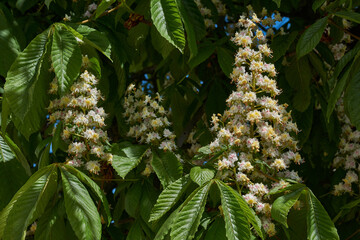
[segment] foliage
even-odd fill
[[[112,0],[94,1],[50,0],[12,1],[0,0],[0,80],[1,108],[0,161],[0,239],[204,239],[358,239],[360,235],[359,173],[360,169],[360,106],[359,102],[360,60],[360,0],[270,1],[253,0]]]

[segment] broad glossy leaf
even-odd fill
[[[22,151],[7,134],[3,138],[8,146],[9,146],[12,151],[15,155],[17,159],[20,163],[29,177],[31,174],[31,172],[29,164],[27,160],[22,152]]]
[[[339,11],[341,12],[336,12],[335,15],[339,17],[344,18],[353,22],[360,24],[360,14],[355,12],[347,11]]]
[[[171,235],[171,239],[176,240],[185,240],[193,238],[200,223],[200,220],[204,211],[205,206],[208,193],[212,183],[211,182],[198,188],[189,196],[185,203],[183,207],[178,214],[172,226]]]
[[[198,184],[200,186],[209,181],[213,178],[215,174],[213,170],[208,169],[199,167],[200,166],[195,166],[197,167],[193,167],[190,171],[190,176],[191,180]]]
[[[88,191],[80,181],[80,180],[69,172],[61,168],[61,174],[62,178],[64,195],[65,205],[67,216],[72,228],[79,239],[84,240],[101,240],[101,229],[102,229],[100,216],[94,203],[90,196]]]
[[[238,205],[243,213],[243,214],[247,219],[248,223],[250,223],[253,227],[258,235],[263,239],[264,239],[264,237],[261,228],[261,222],[255,214],[255,213],[248,205],[241,195],[229,186],[224,183],[224,182],[217,180],[216,179],[216,183],[221,191],[222,190],[226,192],[226,196],[233,196],[237,199]]]
[[[217,217],[214,222],[210,225],[206,234],[204,240],[225,240],[229,239],[226,237],[225,223],[222,217]]]
[[[128,214],[132,217],[136,217],[138,215],[139,211],[139,207],[142,195],[142,185],[140,182],[136,182],[138,183],[133,184],[128,190],[125,197],[125,209]]]
[[[14,196],[10,202],[0,214],[0,239],[25,239],[25,234],[28,226],[34,222],[44,211],[49,201],[53,196],[56,190],[57,184],[57,168],[54,164],[38,171],[30,177],[30,178],[20,189]]]
[[[113,159],[112,164],[113,167],[119,175],[123,178],[134,168],[139,164],[142,158],[146,152],[148,148],[146,146],[142,145],[132,145],[118,144],[114,146],[112,151],[113,155]]]
[[[273,52],[273,56],[271,59],[272,62],[275,62],[283,56],[284,56],[287,51],[296,38],[296,37],[298,33],[299,32],[295,31],[289,34],[285,35],[280,35],[274,38],[271,44],[271,48]]]
[[[16,38],[13,34],[6,18],[6,16],[4,12],[0,8],[0,75],[4,76],[5,77],[7,72],[14,61],[20,52],[21,50],[18,42]]]
[[[286,194],[277,198],[274,202],[272,206],[271,213],[272,218],[277,221],[281,223],[286,227],[288,227],[287,222],[287,217],[289,212],[291,208],[296,202],[302,193],[305,188],[306,187],[302,187],[288,194]]]
[[[184,31],[181,20],[180,14],[176,0],[151,0],[150,6],[151,16],[153,23],[161,35],[182,52],[185,46],[185,38]]]
[[[155,172],[164,188],[165,188],[170,184],[178,179],[182,176],[182,166],[178,159],[177,158],[173,153],[169,151],[165,152],[161,150],[157,151],[153,151],[151,164]]]
[[[82,61],[81,51],[79,46],[75,38],[71,32],[67,30],[63,25],[55,24],[55,30],[53,36],[53,41],[51,51],[51,57],[55,73],[58,81],[59,91],[60,95],[64,95],[71,86],[74,81],[79,75]]]
[[[217,181],[216,182],[220,191],[222,208],[223,210],[226,230],[226,234],[227,238],[231,240],[240,239],[250,239],[250,225],[245,213],[242,208],[237,199],[237,197],[232,188]]]
[[[71,25],[71,28],[70,26],[66,26],[74,35],[76,37],[83,41],[84,41],[84,43],[89,45],[93,47],[99,51],[103,54],[111,61],[112,61],[111,56],[111,45],[109,40],[106,34],[90,27],[85,25]]]
[[[152,210],[149,221],[154,221],[159,219],[160,218],[168,211],[173,207],[182,195],[189,185],[190,181],[189,175],[187,175],[172,183],[165,189],[161,192],[155,205]]]
[[[109,226],[111,219],[111,215],[108,202],[106,197],[103,191],[99,186],[99,185],[95,183],[92,179],[85,174],[79,170],[71,166],[67,165],[65,165],[66,170],[70,172],[74,175],[83,183],[91,189],[91,190],[95,195],[102,203],[105,211],[106,217],[106,221]]]
[[[181,206],[171,213],[171,214],[167,219],[162,225],[159,230],[158,230],[154,239],[155,240],[162,240],[168,233],[171,228],[171,227],[175,220],[179,211],[180,211]]]
[[[298,59],[305,55],[314,49],[319,42],[326,26],[328,17],[325,17],[318,20],[307,29],[305,31],[301,36],[297,44],[296,49],[296,54]]]
[[[38,130],[45,121],[46,111],[48,96],[48,84],[51,80],[49,71],[50,65],[49,59],[46,53],[47,51],[49,36],[49,30],[46,30],[31,41],[22,53],[20,53],[11,67],[8,73],[4,89],[5,91],[4,96],[10,107],[10,109],[16,119],[14,121],[17,128],[28,138],[30,134]]]
[[[307,197],[308,205],[307,220],[307,224],[308,240],[338,240],[339,238],[338,234],[333,222],[324,208],[320,202],[310,190],[308,190]]]
[[[351,80],[350,78],[349,84],[346,90],[344,97],[344,102],[345,108],[348,114],[348,116],[352,124],[356,126],[357,129],[360,129],[360,100],[359,96],[360,86],[360,70]]]

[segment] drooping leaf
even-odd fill
[[[233,189],[217,181],[217,184],[220,191],[222,208],[223,210],[226,230],[226,234],[227,238],[232,240],[245,239],[250,239],[250,229],[249,222],[242,208],[237,199],[237,197],[234,193]]]
[[[101,219],[96,207],[87,190],[77,177],[76,177],[66,170],[61,168],[61,173],[63,186],[65,206],[67,216],[72,228],[79,239],[86,240],[101,240]]]
[[[149,221],[154,221],[159,219],[160,218],[173,207],[182,195],[189,185],[190,182],[189,175],[187,175],[183,177],[170,184],[167,188],[163,190],[161,194],[160,194],[156,203],[152,210]]]
[[[335,228],[334,224],[326,211],[320,202],[308,188],[307,197],[308,210],[307,215],[307,224],[308,240],[326,240],[330,239],[337,240],[339,239],[336,228]]]
[[[161,151],[153,151],[153,154],[151,164],[155,172],[164,188],[165,188],[170,184],[178,179],[182,176],[182,166],[178,159],[177,158],[172,152],[168,151],[167,152]]]
[[[206,233],[204,240],[227,240],[225,228],[225,223],[222,217],[217,217],[214,222],[211,224]]]
[[[180,211],[181,206],[174,211],[173,211],[157,232],[156,236],[155,236],[154,240],[162,240],[168,233],[171,228],[171,227],[175,220],[179,211]]]
[[[65,165],[66,170],[73,174],[74,175],[83,183],[87,186],[88,186],[98,199],[102,202],[106,216],[106,221],[109,226],[111,219],[111,215],[108,202],[106,197],[103,191],[92,179],[85,174],[79,170],[71,166],[67,165]]]
[[[314,49],[319,42],[326,26],[328,17],[325,17],[318,20],[307,29],[305,31],[301,36],[297,44],[296,49],[296,54],[298,59],[305,55]]]
[[[132,225],[127,236],[126,240],[131,240],[146,239],[142,230],[142,229],[141,225],[139,221],[135,221]]]
[[[229,77],[231,72],[232,72],[233,68],[234,61],[234,57],[232,53],[227,49],[220,47],[218,48],[217,49],[217,55],[219,64],[221,68],[225,75]]]
[[[130,187],[126,194],[125,199],[125,209],[128,214],[132,217],[136,217],[138,215],[139,211],[139,207],[141,199],[142,193],[142,184],[138,182],[137,182]]]
[[[171,235],[171,239],[176,240],[185,240],[193,238],[198,227],[204,210],[208,193],[212,183],[210,182],[198,188],[190,195],[186,201],[186,203],[177,215],[177,216],[172,226]]]
[[[215,174],[213,170],[208,169],[199,167],[200,166],[195,166],[197,167],[193,167],[190,171],[190,176],[191,180],[198,184],[200,186],[209,181],[213,178]]]
[[[47,52],[49,36],[49,30],[46,30],[31,41],[22,53],[20,53],[11,67],[8,73],[4,89],[5,90],[4,97],[8,103],[11,111],[15,117],[14,122],[19,131],[20,131],[28,138],[30,134],[38,130],[45,120],[48,95],[47,92],[50,79],[50,74],[48,70],[50,67],[50,62],[48,61]]]
[[[194,68],[203,62],[207,59],[214,53],[215,49],[216,48],[212,45],[210,45],[208,46],[200,47],[198,50],[198,54],[190,60],[188,64],[189,64],[190,68]]]
[[[13,34],[6,18],[6,16],[4,12],[0,8],[0,75],[4,77],[5,77],[7,72],[14,61],[20,52],[20,46],[16,38]]]
[[[113,167],[119,175],[123,178],[134,168],[139,164],[141,160],[148,148],[146,146],[140,145],[125,145],[125,143],[121,144],[114,145],[112,152],[113,154],[113,158],[112,165]]]
[[[271,44],[270,48],[271,48],[273,52],[273,56],[271,59],[272,62],[275,62],[283,56],[284,56],[286,52],[294,41],[295,40],[298,33],[297,31],[294,31],[287,35],[280,35],[274,38]]]
[[[8,145],[0,135],[0,197],[0,209],[3,209],[9,202],[14,195],[26,181],[28,177],[24,169],[16,158],[15,154],[13,153]]]
[[[274,202],[271,209],[271,215],[273,219],[281,223],[286,227],[288,227],[287,221],[287,217],[290,210],[299,198],[305,188],[306,187],[300,187],[300,188],[288,194],[286,194],[277,198]]]
[[[67,30],[63,25],[55,24],[55,30],[53,36],[53,40],[51,52],[51,57],[55,73],[57,78],[59,89],[59,94],[64,95],[78,76],[79,75],[82,61],[81,51],[79,46],[75,38],[71,32]]]
[[[312,8],[315,13],[317,9],[323,5],[323,3],[327,0],[315,0],[313,3]]]
[[[358,94],[359,94],[360,86],[360,70],[351,80],[350,78],[349,84],[346,90],[344,97],[344,102],[345,108],[348,114],[348,116],[352,124],[356,126],[357,129],[360,129],[360,100]]]
[[[17,0],[16,3],[16,8],[17,8],[23,13],[35,5],[39,0]]]
[[[339,17],[344,18],[353,22],[360,24],[360,14],[355,12],[349,11],[339,11],[341,12],[336,12],[335,15]]]
[[[29,164],[27,160],[21,150],[8,135],[3,136],[3,138],[6,143],[10,148],[11,150],[15,155],[17,159],[20,163],[29,177],[31,174],[31,172]]]
[[[151,0],[150,6],[151,16],[153,23],[161,35],[182,52],[185,46],[185,41],[184,30],[182,25],[180,13],[178,7],[176,0]]]
[[[0,238],[7,239],[25,239],[25,234],[28,226],[34,222],[44,211],[49,201],[53,196],[56,190],[57,184],[57,168],[55,165],[51,165],[38,171],[30,177],[30,178],[20,189],[14,196],[10,202],[0,214]]]

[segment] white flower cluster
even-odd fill
[[[352,195],[356,192],[358,194],[356,191],[360,186],[359,182],[360,166],[360,131],[355,129],[351,124],[349,119],[346,115],[344,110],[343,99],[340,99],[337,105],[337,112],[338,118],[342,126],[342,131],[339,145],[339,149],[333,162],[334,168],[343,168],[346,172],[345,176],[340,183],[334,186],[333,195],[340,195],[344,193],[348,193]],[[356,184],[357,188],[353,188]]]
[[[251,16],[251,20],[254,22],[260,23],[264,26],[269,27],[267,30],[266,35],[266,37],[270,37],[274,36],[275,33],[273,27],[276,23],[277,22],[281,22],[282,20],[281,14],[280,13],[276,11],[274,14],[274,16],[272,16],[272,14],[268,16],[268,11],[265,7],[263,8],[261,13],[260,14],[261,18],[258,18],[251,5],[248,5],[247,7],[249,16]],[[280,33],[285,35],[283,27],[280,28]]]
[[[158,92],[154,98],[153,98],[139,89],[136,89],[134,84],[131,84],[127,90],[127,94],[124,100],[124,106],[125,110],[124,115],[130,126],[127,136],[136,138],[141,143],[145,143],[157,146],[165,151],[173,151],[176,149],[175,138],[176,137],[170,129],[171,124],[168,119],[168,113],[161,104],[162,98]]]
[[[103,108],[97,106],[98,102],[102,97],[100,92],[95,86],[98,82],[95,76],[86,70],[84,71],[71,87],[69,94],[65,95],[59,99],[51,100],[48,109],[50,114],[48,119],[49,123],[55,123],[59,120],[63,127],[61,136],[64,141],[69,144],[67,152],[69,156],[65,163],[78,167],[82,166],[85,161],[85,168],[92,173],[98,174],[100,170],[100,165],[99,160],[112,162],[112,154],[106,153],[104,147],[108,142],[108,138],[107,134],[103,129],[105,125],[104,121],[106,114]],[[58,89],[58,82],[56,76],[51,83],[49,93],[56,94]],[[86,62],[86,55],[82,60]]]
[[[215,23],[213,21],[210,17],[212,16],[211,10],[204,6],[203,5],[201,2],[201,0],[195,0],[195,2],[197,5],[199,9],[201,14],[204,18],[204,20],[206,28],[213,28],[215,27]],[[211,0],[214,5],[215,5],[219,16],[225,16],[226,14],[226,8],[224,4],[219,0]]]
[[[336,44],[330,45],[330,49],[334,56],[334,59],[337,61],[341,59],[343,57],[347,50],[347,45],[352,42],[351,36],[348,34],[344,33],[344,35],[340,42]]]
[[[217,134],[216,139],[210,144],[210,148],[214,153],[227,149],[221,156],[217,164],[219,170],[218,174],[226,178],[230,177],[240,186],[245,187],[247,193],[244,197],[248,204],[256,210],[262,217],[265,229],[270,237],[276,234],[275,225],[270,221],[271,205],[268,198],[269,188],[287,184],[282,178],[290,178],[297,181],[302,181],[296,172],[287,170],[292,162],[299,164],[304,161],[298,152],[297,143],[289,133],[298,131],[296,124],[291,121],[291,114],[286,111],[287,104],[279,104],[276,97],[280,92],[276,85],[276,80],[272,78],[277,74],[274,65],[265,62],[264,57],[271,57],[271,51],[267,45],[262,31],[258,29],[256,24],[260,22],[255,15],[251,20],[242,16],[238,24],[241,29],[231,40],[239,47],[235,59],[235,65],[231,77],[237,88],[227,99],[228,108],[223,115],[213,115],[212,120],[213,126],[211,130]]]

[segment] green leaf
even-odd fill
[[[345,108],[348,114],[348,116],[352,124],[358,129],[360,129],[360,101],[359,97],[360,83],[360,70],[351,80],[350,78],[349,84],[346,90],[344,97],[344,102]]]
[[[312,25],[307,29],[305,31],[301,36],[297,44],[296,49],[296,54],[298,59],[305,55],[314,49],[319,42],[326,26],[328,17],[325,17],[318,20]]]
[[[132,217],[136,217],[138,215],[140,202],[142,194],[142,184],[138,182],[137,182],[130,187],[126,194],[125,199],[125,209],[128,214]]]
[[[307,217],[307,224],[308,240],[336,240],[340,239],[337,233],[337,231],[332,221],[324,208],[320,202],[310,190],[308,190],[307,195],[307,202],[308,206]]]
[[[225,75],[229,77],[233,69],[234,59],[234,54],[230,51],[227,49],[220,47],[218,49],[217,47],[217,52],[218,62],[221,68]]]
[[[273,53],[273,57],[271,58],[271,62],[275,62],[283,56],[284,56],[287,51],[296,38],[296,37],[298,33],[297,31],[294,31],[289,34],[285,35],[280,35],[274,38],[271,44],[270,48],[272,49]]]
[[[182,24],[179,10],[177,4],[176,0],[151,0],[150,6],[151,16],[153,22],[155,26],[161,35],[182,52],[185,46],[185,41],[184,30]]]
[[[309,86],[308,88],[302,89],[298,89],[300,90],[296,91],[292,100],[293,100],[293,107],[297,110],[301,112],[305,112],[308,108],[311,102],[311,91]]]
[[[35,5],[39,0],[17,0],[16,3],[16,8],[20,10],[23,13]]]
[[[217,184],[219,188],[221,197],[221,202],[225,220],[226,234],[227,238],[231,240],[244,239],[250,239],[250,228],[249,223],[242,209],[232,188],[229,187],[224,184],[222,184],[217,181]]]
[[[146,239],[142,230],[142,228],[139,221],[135,221],[132,225],[127,236],[126,240],[135,240]]]
[[[173,50],[175,49],[173,45],[169,43],[166,39],[162,37],[158,31],[153,27],[152,26],[150,30],[151,40],[152,44],[155,50],[157,51],[162,55],[163,59],[166,59]]]
[[[73,34],[64,27],[62,25],[56,24],[55,29],[53,36],[53,41],[51,51],[51,57],[55,73],[58,81],[59,91],[60,95],[64,95],[71,86],[75,79],[79,76],[82,60],[81,51],[79,46]]]
[[[315,0],[313,3],[312,8],[315,13],[317,9],[323,5],[323,3],[327,0]]]
[[[20,52],[20,47],[18,42],[16,38],[13,34],[11,30],[11,26],[8,23],[8,19],[7,21],[6,16],[2,9],[0,9],[0,75],[4,76],[5,77],[7,72],[14,61]]]
[[[281,0],[273,0],[274,3],[276,3],[278,8],[280,8],[281,2]]]
[[[203,18],[196,4],[193,0],[177,0],[177,2],[180,12],[185,28],[187,36],[187,41],[190,51],[190,59],[197,55],[198,51],[197,44],[197,40],[201,40],[206,34],[206,30]]]
[[[204,211],[205,206],[208,193],[212,183],[211,182],[198,188],[187,198],[186,203],[178,214],[172,226],[171,235],[171,240],[185,240],[193,238],[200,223],[200,220]]]
[[[215,219],[214,223],[212,223],[207,232],[205,236],[204,240],[227,240],[225,228],[225,223],[222,217],[219,217]]]
[[[8,103],[11,111],[16,118],[14,121],[16,126],[24,135],[27,138],[41,127],[43,122],[45,122],[46,111],[48,96],[48,82],[51,80],[49,70],[50,66],[47,55],[47,51],[49,35],[49,30],[46,30],[31,41],[22,53],[18,56],[8,72],[6,82],[4,88],[4,97]]]
[[[54,164],[42,169],[33,174],[30,178],[20,189],[14,196],[8,205],[2,211],[0,215],[0,239],[25,239],[27,227],[35,221],[44,211],[49,201],[53,196],[56,190],[57,184],[57,168]]]
[[[339,17],[344,18],[353,22],[360,24],[360,14],[358,13],[353,12],[349,11],[339,11],[341,12],[337,12],[333,15],[335,15]]]
[[[190,59],[189,63],[188,63],[191,69],[194,68],[203,62],[207,59],[214,53],[215,49],[216,48],[212,45],[210,45],[208,46],[201,47],[198,49],[198,53],[196,56],[191,59]]]
[[[78,38],[83,41],[84,41],[84,43],[89,45],[93,47],[99,51],[104,55],[111,61],[112,61],[111,56],[111,45],[109,40],[106,34],[90,27],[85,25],[75,25],[67,26],[69,25],[65,25],[68,29],[68,30],[72,32],[74,36]]]
[[[193,167],[190,171],[190,176],[191,180],[198,184],[200,186],[207,182],[211,180],[215,175],[214,171],[209,169],[198,167],[200,166],[195,166],[197,167]]]
[[[155,172],[164,188],[165,188],[170,184],[178,179],[182,176],[182,166],[178,159],[177,158],[172,152],[169,151],[165,152],[160,150],[158,151],[153,151],[151,164]]]
[[[61,168],[60,167],[62,177],[64,196],[66,212],[70,223],[72,228],[79,239],[84,240],[101,240],[101,229],[102,229],[100,216],[94,203],[90,196],[88,191],[80,181],[80,180],[73,175],[69,172]]]
[[[11,149],[0,135],[0,197],[0,209],[3,209],[9,202],[14,195],[21,187],[26,181],[28,177],[27,173],[26,173],[24,168],[22,167],[14,154]]]
[[[260,221],[255,214],[255,213],[248,205],[241,195],[229,186],[227,185],[223,182],[218,180],[215,180],[222,195],[224,196],[221,197],[223,205],[223,201],[227,201],[227,205],[233,205],[232,212],[233,212],[235,208],[238,213],[238,211],[242,212],[242,216],[245,216],[248,222],[249,223],[253,226],[258,235],[263,239],[264,239],[264,237],[261,228],[261,223]],[[228,233],[228,231],[232,230],[227,228],[227,237],[231,236],[231,233]],[[233,200],[236,197],[237,203],[234,203]],[[230,217],[230,211],[227,216]],[[243,229],[238,229],[244,231],[245,231],[244,227]],[[240,218],[239,220],[235,220],[238,221],[242,221]],[[229,195],[230,197],[232,200],[229,200]],[[226,225],[231,223],[229,222],[225,225],[228,226]],[[227,220],[229,219],[225,219],[225,223]],[[239,216],[235,216],[236,218]],[[223,209],[224,211],[224,206]],[[241,226],[236,226],[239,227]]]
[[[188,187],[190,182],[189,175],[186,175],[172,183],[165,189],[161,192],[155,205],[152,210],[149,221],[154,221],[159,219],[174,206]]]
[[[116,0],[104,0],[102,1],[101,1],[95,12],[95,19],[97,18],[112,5]]]
[[[8,135],[6,135],[3,137],[6,143],[10,148],[15,155],[17,159],[23,167],[28,176],[32,175],[29,164],[27,160],[24,155],[20,149],[12,140]]]
[[[111,221],[111,215],[108,202],[106,197],[103,191],[92,179],[85,174],[79,170],[71,166],[67,165],[64,165],[65,169],[74,175],[83,183],[87,186],[88,186],[98,199],[102,202],[106,216],[106,221],[109,225]]]
[[[299,198],[305,188],[306,187],[302,187],[288,194],[286,194],[277,198],[274,202],[271,209],[271,215],[273,219],[281,223],[286,227],[288,227],[287,221],[287,217],[290,210]]]
[[[62,240],[66,238],[66,229],[64,221],[63,216],[65,212],[64,205],[64,203],[61,199],[60,202],[59,200],[54,208],[49,208],[39,220],[37,223],[37,227],[35,233],[35,240]]]
[[[176,218],[178,213],[180,210],[181,206],[180,206],[173,212],[171,214],[162,225],[158,231],[157,232],[156,236],[155,236],[154,240],[161,240],[167,235],[173,224]]]
[[[121,143],[123,144],[118,144],[114,145],[112,152],[113,154],[113,158],[112,165],[113,167],[119,175],[123,178],[134,168],[139,164],[142,158],[146,152],[148,148],[146,146],[142,145],[133,145],[125,143]]]

